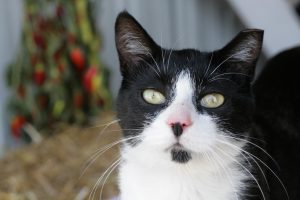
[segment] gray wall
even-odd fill
[[[0,8],[0,156],[1,156],[5,147],[5,144],[7,144],[8,124],[9,119],[7,118],[5,104],[6,106],[6,100],[8,96],[8,91],[6,87],[5,78],[5,73],[7,66],[14,58],[19,44],[20,38],[21,29],[22,13],[22,0],[2,0]]]
[[[284,49],[300,44],[300,22],[294,11],[290,2],[286,0],[191,0],[104,0],[98,2],[97,11],[98,26],[102,32],[104,44],[103,45],[102,58],[112,72],[112,76],[110,82],[113,95],[116,96],[120,81],[119,67],[114,42],[114,25],[115,19],[118,13],[125,9],[131,13],[146,29],[158,44],[170,48],[196,48],[203,51],[216,49],[221,47],[243,28],[259,28],[265,30],[263,52],[257,68],[257,75],[261,70],[265,59],[273,56]]]
[[[115,97],[120,83],[120,78],[118,62],[114,40],[114,24],[117,14],[121,11],[125,9],[133,15],[144,27],[147,30],[157,43],[169,48],[196,48],[205,51],[220,48],[238,32],[243,27],[236,16],[231,10],[228,4],[223,0],[150,0],[104,0],[98,3],[97,14],[98,26],[102,32],[103,40],[103,50],[101,54],[103,60],[112,72],[112,76],[110,81],[113,94]]]
[[[110,82],[113,95],[116,96],[121,78],[119,72],[118,60],[115,48],[114,37],[114,24],[117,14],[126,8],[146,29],[158,44],[168,48],[195,48],[205,51],[216,49],[221,47],[239,31],[245,27],[251,27],[262,28],[266,30],[264,49],[265,55],[269,56],[293,44],[300,44],[300,39],[299,35],[300,27],[295,20],[286,0],[205,0],[90,0],[97,3],[93,10],[97,16],[97,25],[102,34],[103,48],[101,55],[103,61],[111,71],[111,77]],[[4,72],[8,64],[15,58],[15,54],[19,43],[22,17],[22,0],[2,0],[0,8],[0,156],[4,147],[4,143],[7,143],[8,127],[8,120],[5,114],[5,101],[8,95],[8,91],[5,86],[4,77]],[[279,20],[286,23],[278,23]]]
[[[147,0],[93,0],[97,3],[93,10],[97,16],[97,24],[102,33],[103,49],[101,55],[104,63],[108,66],[111,71],[111,78],[110,82],[113,95],[116,96],[121,78],[119,72],[118,61],[115,48],[114,37],[114,22],[117,15],[120,11],[126,9],[135,16],[151,35],[157,43],[169,48],[197,48],[205,51],[219,48],[235,35],[237,31],[241,29],[241,24],[224,0]],[[5,85],[4,78],[4,72],[8,64],[14,59],[20,37],[22,12],[22,0],[12,0],[6,1],[2,0],[0,10],[0,82],[0,155],[4,146],[4,140],[7,144],[8,126],[8,120],[5,114],[5,101],[8,95],[8,91]]]

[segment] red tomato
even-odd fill
[[[81,70],[84,69],[85,65],[85,59],[84,54],[80,48],[74,48],[70,53],[70,58],[72,62],[77,70]]]
[[[11,124],[11,129],[14,137],[19,138],[21,137],[22,129],[26,121],[26,119],[22,116],[18,115],[20,116],[15,116],[12,121]]]

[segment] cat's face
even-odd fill
[[[260,52],[263,34],[261,30],[249,30],[241,32],[227,45],[222,49],[209,53],[191,49],[179,50],[172,50],[164,49],[158,46],[132,16],[126,13],[121,13],[118,18],[116,24],[116,43],[119,56],[123,81],[118,95],[117,110],[124,136],[127,141],[125,146],[128,151],[136,152],[136,155],[153,158],[160,157],[167,162],[186,163],[192,160],[220,150],[226,151],[226,145],[238,145],[239,141],[231,137],[246,135],[251,125],[253,106],[250,85],[253,77],[255,64]]]

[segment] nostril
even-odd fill
[[[179,124],[183,127],[187,127],[191,125],[192,123],[192,121],[188,120],[183,122],[179,121],[175,122],[171,121],[168,121],[167,124],[172,127],[176,124]]]

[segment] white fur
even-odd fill
[[[119,172],[119,184],[121,192],[121,200],[227,200],[237,200],[236,194],[241,193],[244,187],[243,182],[246,178],[246,174],[241,170],[236,162],[240,162],[239,152],[217,141],[220,140],[225,141],[235,145],[243,146],[243,144],[238,144],[223,137],[224,133],[220,132],[213,118],[207,114],[201,114],[197,112],[192,100],[194,94],[193,83],[188,73],[181,73],[176,83],[175,90],[175,97],[170,106],[157,115],[149,127],[146,128],[141,134],[143,138],[141,142],[134,147],[125,144],[121,153],[124,161],[120,167]],[[182,146],[191,153],[192,159],[188,162],[184,164],[175,162],[171,159],[170,147],[177,142],[169,126],[166,122],[169,117],[175,114],[180,114],[181,111],[188,111],[192,117],[193,124],[185,130],[179,141]],[[220,153],[220,149],[226,153],[226,155]]]

